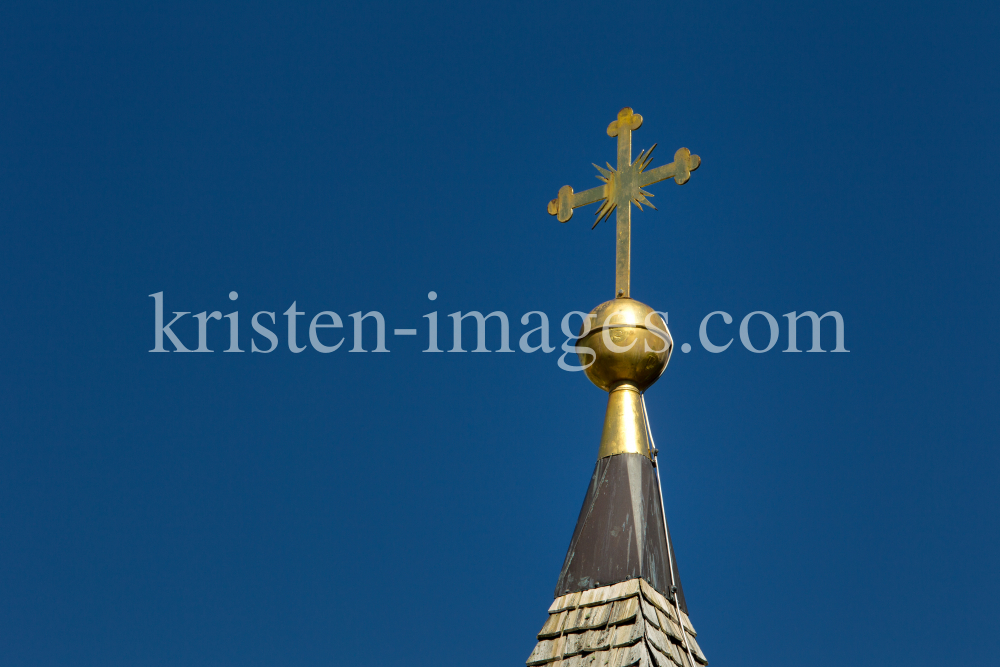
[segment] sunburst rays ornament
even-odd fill
[[[600,201],[593,228],[617,210],[616,297],[630,298],[630,257],[631,203],[642,209],[643,204],[657,209],[647,198],[654,196],[642,188],[673,177],[677,185],[684,185],[701,163],[699,155],[692,155],[686,147],[675,151],[674,162],[646,171],[656,145],[640,152],[634,162],[631,157],[631,133],[642,125],[642,116],[627,107],[619,112],[616,120],[608,126],[607,135],[618,138],[617,169],[608,163],[606,169],[594,164],[600,174],[597,178],[604,184],[576,194],[568,184],[559,190],[558,197],[548,203],[547,210],[561,222],[568,222],[573,214],[573,209]]]
[[[606,191],[606,198],[595,214],[596,220],[593,225],[592,229],[609,216],[617,208],[619,199],[628,201],[637,205],[641,211],[643,203],[656,210],[656,207],[646,198],[654,195],[643,190],[637,185],[638,175],[642,173],[651,160],[652,153],[656,147],[655,143],[648,151],[643,150],[632,164],[626,168],[628,173],[620,173],[607,162],[607,170],[595,164],[592,165],[603,175],[596,177],[607,184]]]

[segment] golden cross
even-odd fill
[[[573,209],[604,200],[596,213],[597,219],[592,228],[616,211],[617,226],[616,257],[616,297],[630,299],[630,257],[631,203],[635,203],[641,210],[644,203],[656,209],[647,198],[653,196],[642,188],[672,177],[679,186],[689,181],[690,173],[700,167],[700,157],[692,154],[686,147],[675,151],[674,162],[646,171],[656,144],[647,151],[642,151],[633,163],[631,157],[631,133],[642,125],[642,117],[627,106],[619,112],[617,119],[608,126],[607,134],[618,139],[616,169],[607,164],[607,169],[594,165],[602,175],[597,177],[605,184],[576,194],[568,184],[560,189],[557,198],[548,203],[547,211],[561,222],[566,223],[573,216]]]

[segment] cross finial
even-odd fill
[[[619,129],[624,129],[630,131],[638,130],[642,123],[642,116],[634,113],[631,108],[626,107],[619,112],[616,120],[608,125],[607,134],[611,137],[615,137],[619,136]]]
[[[598,202],[603,202],[598,208],[594,227],[616,210],[617,227],[616,238],[616,298],[630,298],[630,254],[631,204],[635,203],[641,210],[643,203],[653,207],[647,198],[653,196],[642,188],[672,177],[679,186],[689,181],[690,173],[700,167],[700,156],[692,155],[686,147],[675,151],[673,162],[647,171],[655,144],[647,151],[641,151],[633,163],[631,157],[631,133],[640,128],[643,118],[628,107],[622,109],[607,128],[607,135],[618,138],[617,157],[617,169],[607,163],[607,169],[594,165],[601,174],[598,178],[605,184],[576,194],[569,184],[561,188],[556,199],[549,202],[547,210],[561,222],[566,222],[572,217],[574,208]]]

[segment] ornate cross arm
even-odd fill
[[[574,194],[573,188],[567,184],[558,191],[558,198],[550,201],[547,206],[547,210],[550,215],[556,215],[558,220],[563,223],[569,221],[573,214],[573,209],[607,199],[607,186],[603,185]]]
[[[688,149],[682,147],[675,152],[674,162],[641,173],[639,181],[642,188],[668,179],[673,178],[678,185],[682,185],[689,181],[691,172],[697,170],[702,160],[698,155],[692,155]]]
[[[702,159],[697,155],[692,155],[688,148],[680,148],[675,153],[673,162],[647,171],[639,171],[639,187],[643,188],[673,178],[679,186],[687,183],[692,172],[698,169]],[[561,223],[569,222],[573,214],[573,209],[608,199],[607,193],[608,185],[602,185],[578,193],[573,190],[572,186],[566,185],[559,189],[557,198],[550,201],[547,206],[547,212],[551,215],[555,215]],[[655,144],[650,150],[639,155],[644,160],[648,160],[656,146]],[[603,168],[597,167],[603,172],[608,173]],[[640,164],[638,158],[635,164]],[[646,192],[646,196],[652,196]]]
[[[547,204],[547,212],[564,223],[570,220],[575,208],[598,202],[604,202],[597,208],[595,226],[617,211],[616,252],[616,296],[628,298],[630,290],[630,260],[631,204],[635,203],[641,210],[643,203],[653,207],[648,198],[653,196],[641,188],[672,178],[681,186],[690,179],[690,174],[700,166],[700,157],[683,148],[677,149],[672,163],[646,171],[656,144],[647,151],[642,151],[633,163],[631,156],[631,134],[642,125],[642,117],[626,107],[619,112],[617,118],[607,128],[607,135],[617,138],[617,169],[607,163],[607,169],[594,165],[598,169],[603,185],[577,193],[568,185],[561,187],[556,198]]]

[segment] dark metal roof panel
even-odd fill
[[[662,513],[659,484],[651,461],[644,455],[627,453],[598,459],[555,591],[556,598],[571,592],[583,591],[637,578],[645,579],[657,591],[669,598],[675,585],[680,607],[687,614],[687,610],[675,555],[668,544],[664,530],[665,524]],[[672,562],[673,579],[669,569]]]

